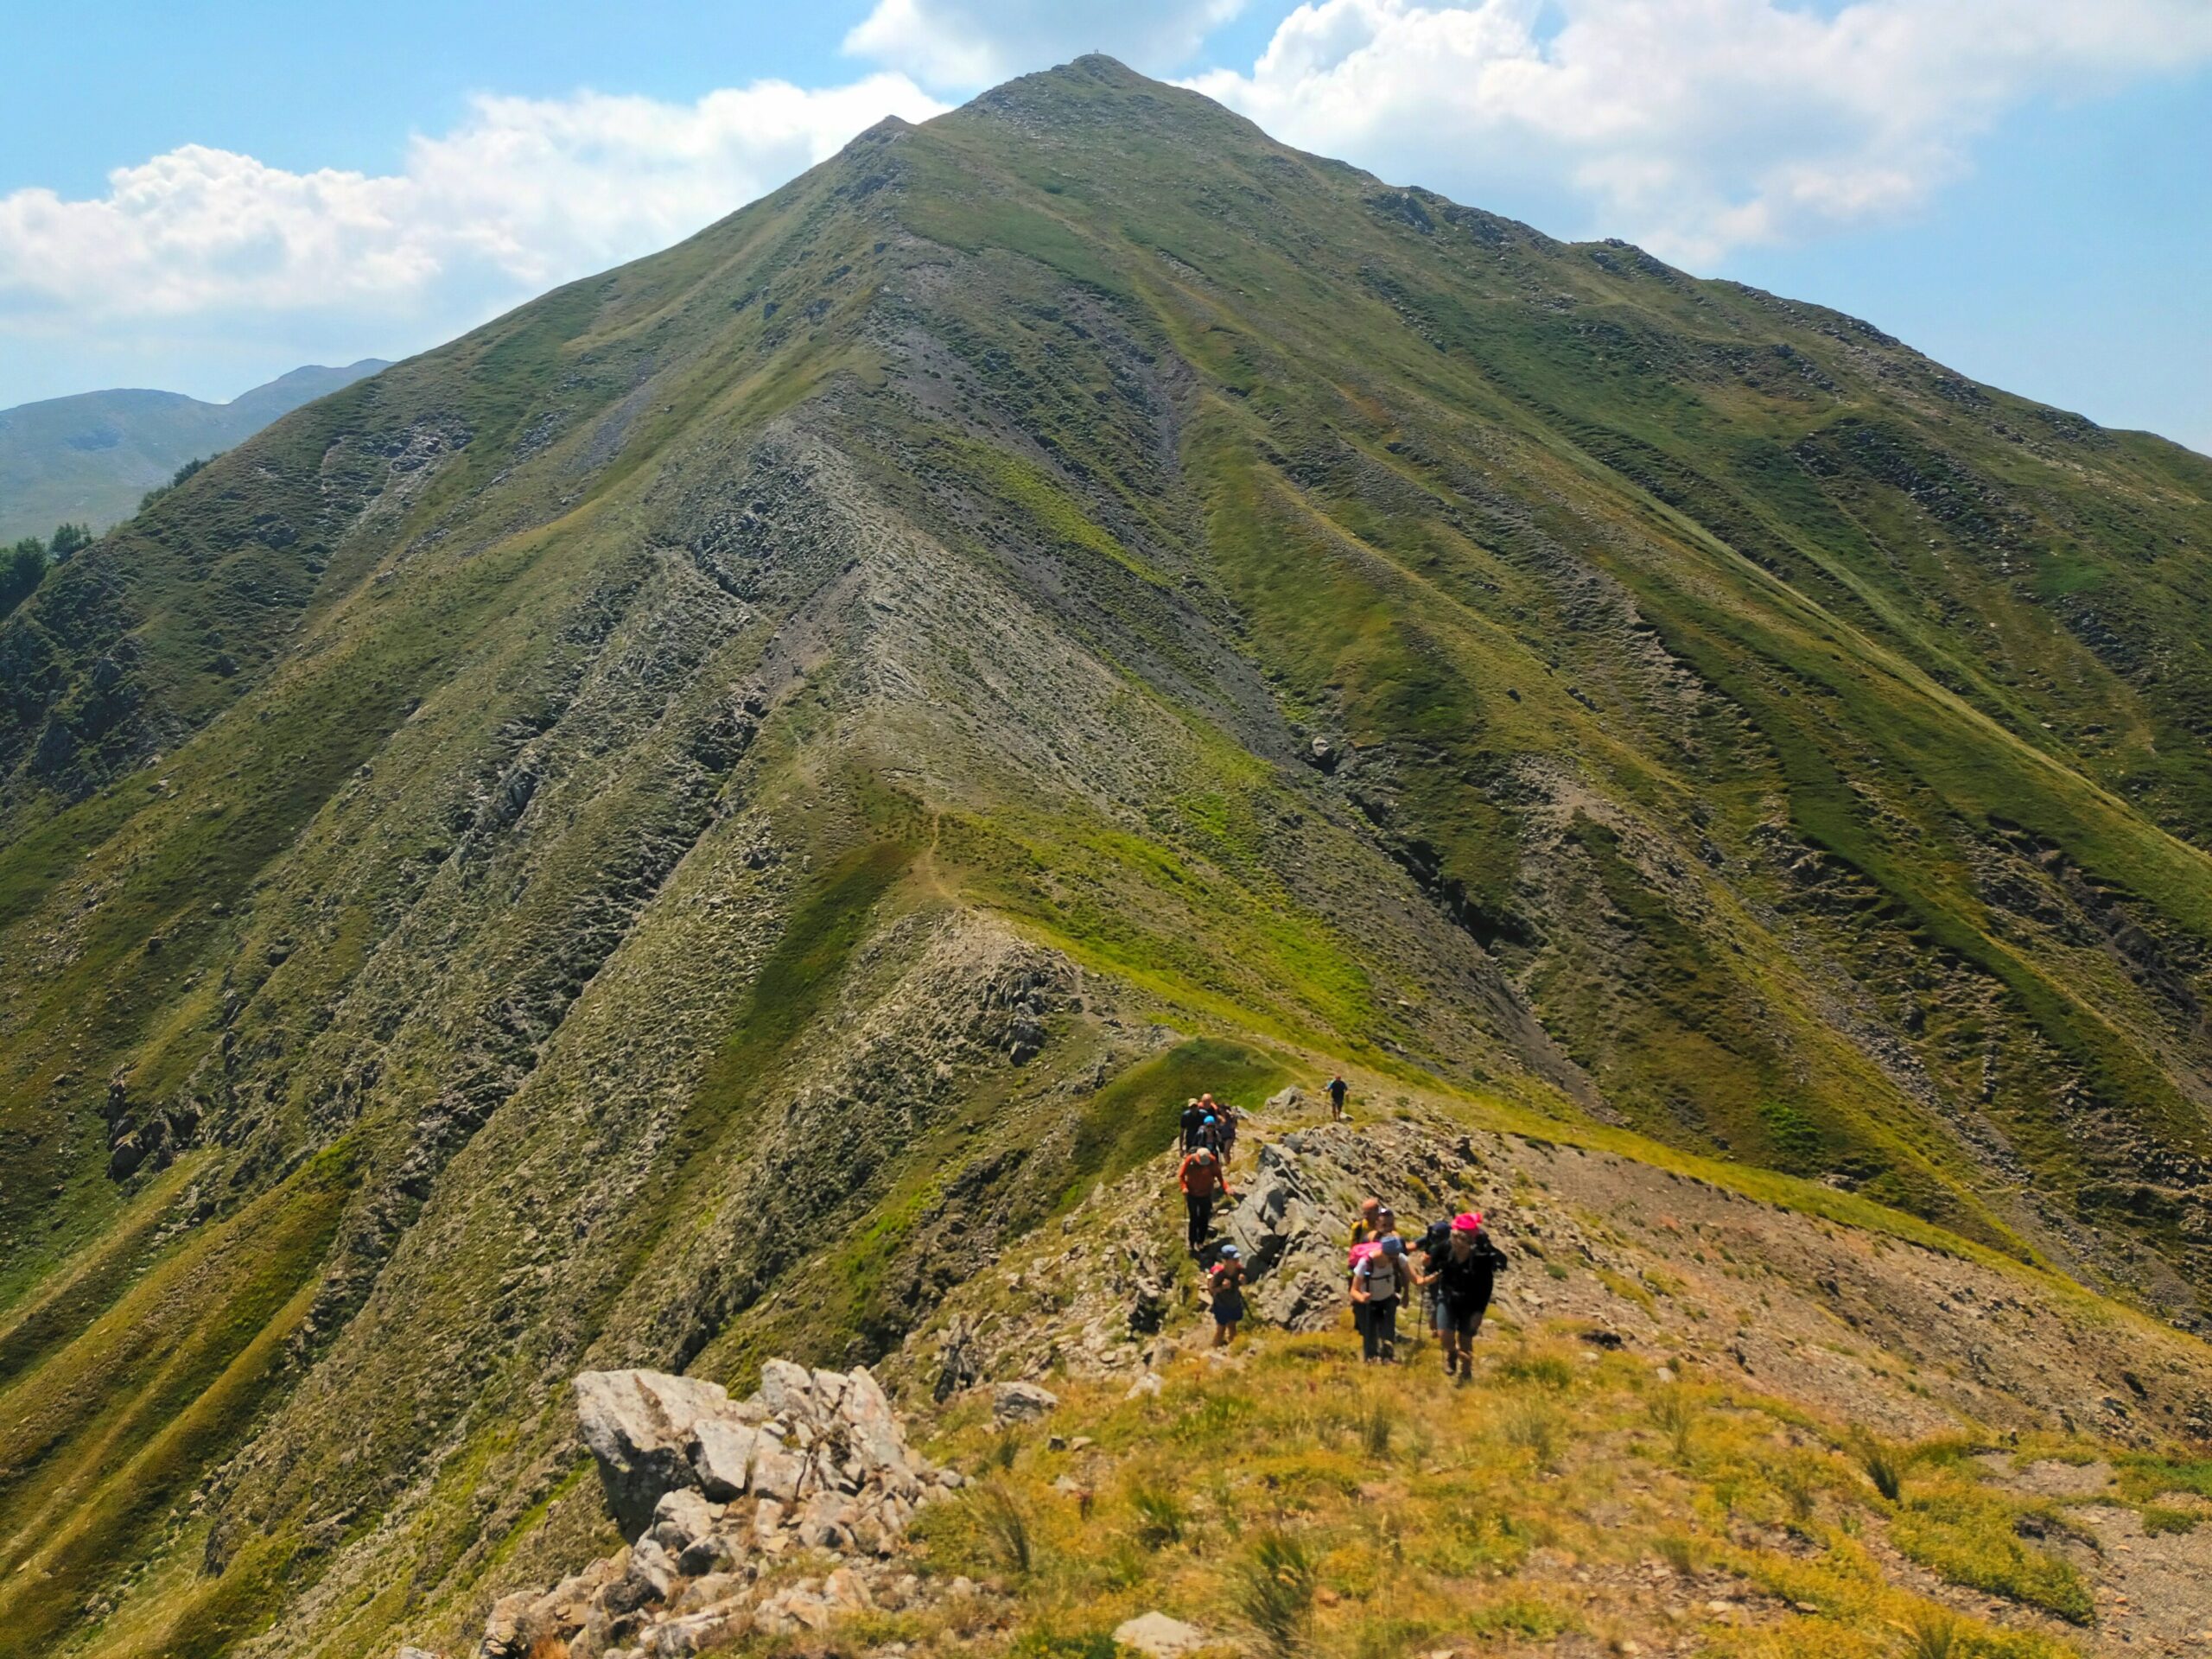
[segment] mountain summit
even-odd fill
[[[1221,107],[1096,57],[1012,82],[923,127],[887,122],[800,179],[665,252],[577,283],[285,416],[54,572],[0,635],[0,1652],[359,1654],[601,1550],[563,1393],[577,1371],[641,1366],[735,1382],[771,1352],[845,1367],[891,1352],[947,1291],[1084,1195],[1163,1153],[1185,1095],[1252,1098],[1345,1068],[1358,1112],[1519,1128],[1745,1184],[1766,1200],[2044,1273],[2198,1327],[2211,1293],[2212,461],[1974,384],[1850,317],[1678,272],[1625,244],[1579,245],[1281,146]]]

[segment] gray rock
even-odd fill
[[[745,1424],[718,1417],[703,1420],[696,1426],[689,1447],[689,1459],[702,1489],[709,1498],[726,1503],[747,1491],[756,1445],[756,1431]]]
[[[866,1469],[871,1471],[906,1471],[911,1459],[899,1421],[881,1389],[871,1374],[863,1369],[852,1372],[840,1409],[852,1447]]]
[[[574,1383],[582,1437],[596,1460],[609,1505],[626,1535],[634,1536],[650,1523],[655,1504],[666,1491],[698,1484],[688,1452],[697,1424],[729,1410],[728,1392],[712,1382],[645,1370],[582,1373]]]
[[[697,1491],[682,1488],[664,1494],[656,1507],[650,1536],[672,1556],[681,1555],[691,1545],[711,1535],[721,1512]]]
[[[778,1439],[763,1430],[757,1433],[752,1462],[750,1489],[755,1494],[787,1505],[797,1500],[806,1465],[801,1455],[785,1446]]]
[[[1038,1385],[1024,1382],[1004,1382],[993,1385],[993,1414],[995,1424],[1002,1425],[1039,1419],[1058,1407],[1058,1396]]]
[[[582,1628],[587,1623],[594,1596],[620,1576],[613,1559],[601,1559],[566,1579],[535,1603],[527,1617],[527,1628],[533,1632],[542,1630],[564,1637]]]
[[[606,1597],[606,1604],[616,1611],[632,1611],[668,1599],[679,1575],[674,1560],[662,1546],[648,1536],[633,1546],[627,1571]]]
[[[677,1555],[678,1571],[687,1578],[702,1579],[712,1576],[725,1576],[739,1563],[738,1536],[719,1530],[710,1535],[693,1541]]]
[[[530,1616],[539,1599],[536,1592],[525,1591],[501,1597],[494,1603],[486,1621],[480,1652],[483,1659],[524,1659],[534,1639]]]
[[[853,1541],[851,1524],[854,1518],[853,1506],[847,1498],[836,1493],[825,1492],[816,1495],[800,1510],[796,1529],[800,1544],[808,1548],[838,1549],[849,1546]]]
[[[764,1364],[759,1393],[762,1404],[771,1414],[790,1420],[804,1420],[818,1415],[811,1375],[805,1369],[786,1360],[771,1359]]]
[[[1159,1659],[1174,1659],[1207,1645],[1208,1638],[1204,1631],[1155,1611],[1122,1623],[1113,1631],[1114,1643]]]
[[[401,1645],[394,1659],[442,1659],[442,1656],[410,1645]]]
[[[756,1507],[754,1516],[754,1530],[756,1538],[765,1544],[775,1536],[785,1516],[785,1505],[779,1500],[764,1497]]]

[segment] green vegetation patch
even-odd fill
[[[1096,1181],[1116,1179],[1176,1141],[1185,1101],[1207,1092],[1247,1112],[1290,1080],[1286,1068],[1273,1057],[1230,1039],[1194,1038],[1128,1070],[1099,1091],[1084,1109],[1076,1135],[1074,1178],[1068,1189],[1068,1201],[1078,1200]]]

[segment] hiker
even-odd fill
[[[1340,1074],[1334,1074],[1326,1087],[1326,1091],[1331,1100],[1333,1120],[1342,1122],[1345,1116],[1345,1102],[1349,1086]]]
[[[1356,1247],[1370,1240],[1376,1235],[1376,1223],[1382,1207],[1379,1198],[1370,1196],[1361,1200],[1359,1218],[1353,1224],[1350,1243]]]
[[[1403,1240],[1393,1233],[1385,1236],[1377,1247],[1363,1255],[1355,1271],[1351,1296],[1356,1306],[1365,1309],[1362,1329],[1363,1363],[1395,1363],[1396,1314],[1400,1300],[1410,1284]]]
[[[1232,1106],[1224,1103],[1216,1108],[1217,1124],[1217,1150],[1225,1166],[1230,1160],[1234,1149],[1239,1126],[1238,1114]]]
[[[1217,1154],[1208,1147],[1201,1145],[1183,1159],[1179,1173],[1179,1185],[1185,1197],[1188,1223],[1188,1248],[1196,1255],[1210,1234],[1212,1211],[1217,1198],[1224,1198],[1230,1196]]]
[[[1400,1249],[1403,1251],[1404,1244],[1400,1235],[1393,1209],[1386,1205],[1377,1205],[1369,1236],[1371,1241],[1379,1244],[1395,1237],[1400,1238]]]
[[[1414,1281],[1421,1287],[1423,1300],[1421,1328],[1442,1334],[1439,1320],[1439,1286],[1433,1269],[1448,1243],[1452,1220],[1447,1217],[1433,1223],[1409,1248],[1415,1259]]]
[[[1452,1217],[1440,1247],[1430,1249],[1427,1273],[1418,1275],[1416,1281],[1432,1289],[1434,1298],[1433,1323],[1443,1345],[1446,1372],[1463,1382],[1471,1378],[1471,1342],[1478,1332],[1493,1293],[1495,1274],[1507,1266],[1507,1258],[1487,1236],[1480,1213],[1469,1211]]]
[[[1243,1293],[1243,1267],[1238,1249],[1231,1243],[1222,1246],[1220,1257],[1208,1275],[1215,1329],[1212,1346],[1224,1348],[1232,1343],[1245,1309]]]
[[[1348,1289],[1358,1289],[1361,1263],[1382,1247],[1376,1239],[1376,1224],[1382,1215],[1382,1199],[1360,1199],[1360,1219],[1351,1224],[1351,1249],[1344,1252],[1344,1283]],[[1360,1344],[1367,1341],[1367,1305],[1356,1295],[1351,1300],[1351,1329],[1360,1333]]]
[[[1198,1100],[1194,1097],[1188,1100],[1180,1117],[1181,1150],[1186,1154],[1197,1147],[1205,1116]]]
[[[1214,1154],[1218,1160],[1224,1157],[1219,1119],[1210,1112],[1202,1120],[1199,1145]]]

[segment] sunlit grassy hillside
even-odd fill
[[[1960,378],[1866,324],[1522,226],[1284,148],[1210,103],[1093,58],[1010,84],[923,128],[887,122],[805,176],[668,251],[569,287],[278,422],[58,570],[0,631],[0,1651],[374,1653],[417,1606],[451,1609],[588,1541],[561,1389],[588,1363],[743,1370],[781,1333],[841,1363],[890,1353],[945,1294],[1145,1156],[1192,1085],[1259,1092],[1343,1063],[1372,1089],[1614,1140],[1635,1158],[1756,1168],[1787,1207],[1875,1209],[2196,1326],[2207,1290],[2212,783],[2203,746],[2212,467]],[[824,1248],[866,1266],[795,1314]]]

